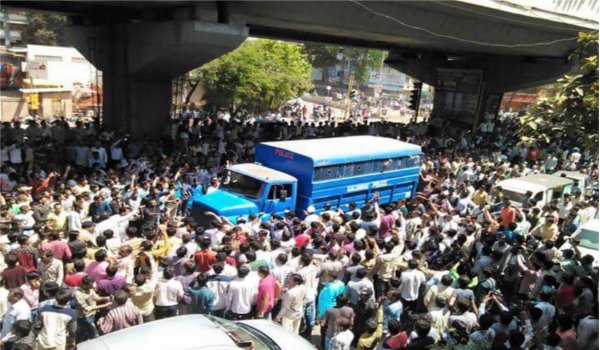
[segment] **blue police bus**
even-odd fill
[[[302,218],[306,210],[312,206],[318,213],[328,206],[332,209],[343,208],[350,203],[355,203],[359,208],[372,197],[374,192],[378,192],[381,205],[414,196],[418,182],[422,154],[419,146],[384,137],[363,136],[275,142],[268,142],[257,145],[255,156],[256,163],[237,164],[229,167],[230,181],[222,186],[216,191],[206,194],[196,190],[193,197],[192,215],[200,223],[206,223],[212,219],[210,212],[227,218],[234,223],[238,218],[260,213],[282,215],[287,209],[294,212]]]
[[[295,210],[298,215],[302,215],[309,206],[313,206],[318,211],[322,211],[327,204],[333,209],[342,208],[351,203],[356,203],[359,208],[371,197],[374,191],[379,192],[380,203],[385,204],[414,196],[418,184],[422,152],[420,146],[384,137],[364,136],[345,137],[260,143],[256,149],[255,160],[262,165],[293,176],[298,180],[297,196]]]

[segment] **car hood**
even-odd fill
[[[317,350],[314,346],[306,340],[298,335],[287,330],[274,322],[265,320],[247,320],[243,321],[237,321],[255,329],[268,337],[278,345],[280,349],[285,350],[293,349],[296,350]]]
[[[156,350],[174,349],[183,350],[235,348],[235,343],[225,332],[209,319],[201,315],[187,315],[155,321],[149,323],[115,332],[78,344],[78,350],[118,350],[133,349]]]
[[[202,196],[198,196],[195,200],[210,210],[222,216],[229,216],[246,215],[258,212],[258,208],[255,203],[241,196],[222,190],[218,190],[216,191]]]

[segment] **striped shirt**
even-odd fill
[[[100,328],[104,334],[139,325],[143,323],[143,318],[139,309],[132,303],[129,301],[123,305],[115,307],[103,318],[98,321]]]

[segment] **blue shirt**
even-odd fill
[[[387,300],[384,304],[383,326],[384,332],[388,332],[388,325],[390,321],[395,320],[400,321],[401,316],[403,312],[403,306],[400,300],[396,301],[397,302],[391,303]]]
[[[210,315],[214,306],[215,300],[215,293],[209,288],[205,286],[205,287],[198,288],[188,287],[187,292],[190,296],[191,301],[189,307],[189,314],[206,314]]]
[[[324,316],[327,309],[336,306],[336,298],[344,292],[345,288],[344,283],[339,280],[334,280],[326,284],[321,291],[318,297],[318,307],[317,314],[318,318],[322,318]]]

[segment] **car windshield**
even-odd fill
[[[260,196],[262,190],[263,184],[262,182],[249,176],[238,173],[231,171],[230,181],[226,184],[224,184],[221,188],[229,192],[235,193],[253,199],[258,199]]]
[[[502,192],[504,194],[504,198],[506,198],[514,202],[521,203],[523,203],[525,199],[525,195],[524,193],[516,192],[511,190],[505,189],[503,189]]]
[[[278,350],[279,348],[276,343],[261,333],[255,330],[251,327],[240,323],[233,322],[212,316],[208,316],[211,320],[227,333],[227,334],[236,344],[236,345],[242,349],[265,350]]]
[[[579,246],[590,249],[597,250],[599,249],[599,231],[593,231],[585,229],[582,229],[575,238],[579,241]]]

